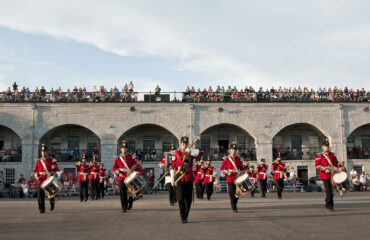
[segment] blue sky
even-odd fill
[[[4,89],[15,81],[21,86],[26,86],[32,89],[36,86],[71,88],[75,85],[84,86],[89,90],[93,85],[122,88],[125,82],[134,81],[135,91],[144,91],[153,90],[158,83],[166,91],[181,91],[188,85],[201,88],[220,85],[242,87],[249,86],[269,88],[273,86],[343,87],[347,85],[354,88],[370,88],[369,78],[370,74],[370,1],[353,1],[285,1],[209,1],[173,1],[169,0],[145,1],[91,0],[67,1],[54,1],[40,0],[28,1],[16,0],[2,2],[0,10],[0,91]]]

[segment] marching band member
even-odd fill
[[[43,189],[41,187],[42,183],[50,176],[53,176],[59,169],[57,165],[56,160],[48,156],[48,149],[46,145],[42,143],[41,148],[41,158],[37,161],[33,172],[36,180],[38,197],[38,205],[40,213],[41,214],[45,213],[45,193]],[[50,210],[53,211],[55,206],[55,200],[54,198],[50,198]]]
[[[128,175],[132,172],[133,167],[135,166],[136,162],[130,153],[129,155],[128,152],[128,147],[125,141],[122,141],[121,150],[121,154],[115,158],[113,165],[112,171],[117,175],[117,179],[120,191],[120,198],[122,210],[122,212],[126,212],[126,211],[131,209],[132,207],[133,202],[133,198],[131,197],[128,198],[127,186],[125,185],[124,181]]]
[[[224,173],[226,176],[226,180],[228,187],[229,196],[233,212],[236,213],[238,212],[237,207],[238,197],[236,193],[236,186],[234,182],[240,172],[244,170],[244,168],[240,159],[237,155],[236,157],[236,151],[237,147],[236,143],[232,143],[230,146],[230,154],[229,156],[224,158],[220,168],[220,171]]]
[[[213,192],[213,187],[216,177],[216,169],[211,165],[211,161],[209,157],[208,158],[206,164],[205,175],[204,180],[205,188],[207,195],[207,200],[210,200],[211,196]]]
[[[203,153],[203,151],[199,149],[189,149],[188,146],[189,140],[187,136],[183,136],[180,141],[180,149],[176,152],[175,157],[176,155],[176,161],[171,166],[176,169],[181,169],[183,162],[183,156],[185,151],[190,153],[190,161],[184,176],[177,182],[177,199],[179,207],[180,215],[182,223],[187,223],[187,219],[188,217],[191,205],[193,192],[193,186],[194,176],[192,171],[193,169],[193,162],[195,157],[200,157]]]
[[[79,184],[79,189],[80,201],[82,202],[83,200],[87,201],[88,197],[88,188],[89,180],[88,176],[90,171],[90,167],[86,164],[86,157],[87,156],[83,155],[82,160],[82,162],[78,161],[76,164],[76,175],[78,172],[78,177],[77,181]]]
[[[98,178],[99,176],[98,193],[97,195],[99,199],[101,197],[103,200],[104,196],[104,185],[106,177],[105,173],[106,171],[105,167],[104,169],[104,164],[102,163],[100,163]]]
[[[316,156],[315,165],[319,172],[319,178],[323,180],[323,182],[326,194],[325,204],[325,208],[326,208],[330,211],[334,211],[334,206],[333,193],[331,181],[332,174],[331,173],[334,168],[335,167],[339,167],[339,165],[336,157],[333,153],[329,151],[329,142],[328,139],[324,140],[322,144],[322,150],[324,151]]]
[[[267,187],[267,171],[268,167],[265,163],[265,159],[263,158],[262,158],[260,163],[257,168],[257,176],[259,185],[261,189],[261,197],[265,198],[266,197]]]
[[[204,188],[203,183],[205,173],[205,168],[203,159],[199,159],[201,160],[195,165],[194,170],[195,179],[194,181],[196,189],[196,195],[198,199],[203,199],[204,192]]]
[[[253,199],[254,195],[254,194],[257,188],[257,176],[254,170],[254,168],[252,165],[249,169],[248,173],[249,177],[252,181],[253,178],[255,187],[253,191],[250,191],[251,196]]]
[[[174,171],[171,167],[172,164],[173,166],[176,160],[175,152],[175,147],[172,143],[171,146],[171,151],[170,151],[168,156],[166,155],[165,154],[162,160],[159,164],[160,169],[161,168],[166,167],[164,168],[165,180],[165,184],[167,188],[169,196],[169,201],[171,206],[173,206],[176,202],[177,201],[176,196],[175,189],[173,186],[173,179]]]
[[[100,167],[99,167],[95,158],[95,156],[93,156],[93,162],[91,167],[90,168],[89,183],[90,193],[92,200],[97,200],[98,196],[98,191],[99,179],[98,174],[99,176]]]
[[[282,192],[284,188],[284,177],[285,165],[282,161],[281,163],[281,158],[280,153],[272,164],[272,166],[271,168],[274,173],[274,178],[277,191],[278,199],[281,199],[282,197]]]

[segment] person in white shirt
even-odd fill
[[[367,178],[364,172],[362,172],[360,177],[360,181],[361,191],[366,191],[367,185],[366,187],[367,182]]]
[[[357,176],[357,172],[353,167],[350,173],[350,179],[351,181]]]

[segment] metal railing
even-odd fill
[[[208,159],[208,155],[211,160],[212,161],[221,161],[223,157],[228,155],[228,153],[227,149],[213,148],[209,148],[211,149],[203,149],[204,151],[204,159]],[[240,157],[247,161],[256,160],[256,148],[249,148],[247,149],[238,149],[238,153]]]
[[[322,148],[320,147],[310,147],[294,148],[288,147],[290,148],[278,149],[273,148],[273,159],[276,159],[279,153],[280,153],[281,158],[284,160],[311,160],[316,158],[316,155],[322,152]]]
[[[348,147],[347,150],[347,158],[350,159],[370,159],[370,153],[369,148],[365,147],[364,148],[358,147],[354,148]]]
[[[252,102],[341,102],[370,102],[370,91],[345,93],[343,92],[295,92],[245,91],[203,92],[182,91],[162,92],[158,93],[152,92],[123,92],[117,91],[107,92],[90,92],[82,91],[60,92],[56,91],[52,92],[46,92],[40,91],[38,92],[4,92],[0,93],[0,102],[15,103],[120,103],[124,102],[128,103],[139,102],[178,102],[205,103]]]
[[[49,151],[49,155],[54,158],[59,162],[74,162],[78,161],[82,159],[82,153],[86,153],[85,154],[87,161],[91,161],[93,158],[93,154],[94,156],[93,150],[89,149],[52,149]],[[95,159],[100,162],[100,158],[99,154],[95,154]]]
[[[1,150],[0,153],[0,162],[21,162],[22,160],[22,150],[12,149],[7,149],[5,150]]]

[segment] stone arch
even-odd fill
[[[88,159],[88,160],[92,160],[93,152],[97,150],[101,152],[101,138],[93,131],[87,127],[77,124],[63,124],[54,127],[45,132],[39,139],[39,144],[46,143],[44,144],[48,145],[50,154],[58,160],[58,161],[67,162],[75,160],[79,160],[83,151]],[[97,160],[101,161],[100,154],[96,154]],[[78,149],[78,155],[77,152],[72,154],[71,151],[75,151],[73,150]]]
[[[5,153],[3,157],[2,155],[0,161],[21,162],[22,160],[22,139],[20,135],[15,131],[11,128],[2,124],[0,124],[0,138],[1,136],[0,143],[1,143],[0,150],[4,149]]]
[[[370,145],[370,123],[367,123],[360,126],[359,126],[355,129],[348,135],[346,144],[347,150],[347,158],[350,159],[369,159],[370,157],[370,151],[369,153]]]
[[[321,143],[325,138],[330,139],[325,133],[315,126],[311,124],[307,123],[295,123],[286,126],[276,133],[272,139],[273,154],[273,158],[276,158],[279,152],[284,159],[293,160],[314,159],[315,154],[321,151]]]

